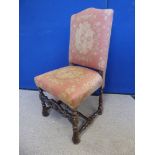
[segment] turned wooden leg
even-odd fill
[[[76,110],[75,109],[72,113],[72,121],[73,131],[73,135],[72,140],[74,144],[78,144],[80,141],[79,135],[78,124],[78,120],[79,122],[78,118],[78,114]]]
[[[39,89],[39,97],[41,101],[42,107],[42,115],[46,117],[47,116],[49,115],[49,111],[48,113],[49,107],[47,107],[43,98],[44,98],[43,90],[41,88],[37,88]]]
[[[99,101],[98,112],[99,115],[102,115],[103,111],[103,99],[102,92],[99,97]]]
[[[42,103],[42,115],[46,117],[47,116],[49,115],[49,111],[48,113],[49,107],[46,106],[45,102],[41,101]]]

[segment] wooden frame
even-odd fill
[[[87,117],[80,112],[76,109],[76,110],[71,109],[71,108],[62,102],[60,101],[56,101],[53,99],[48,99],[48,97],[44,94],[42,89],[40,87],[39,90],[40,94],[39,94],[42,105],[42,115],[44,116],[48,116],[49,114],[49,109],[54,109],[64,116],[64,117],[68,118],[68,120],[72,123],[73,129],[73,135],[72,140],[74,144],[78,144],[80,141],[79,135],[91,124],[97,115],[101,115],[103,110],[102,94],[102,90],[99,98],[99,105],[97,111],[92,114],[91,116]],[[78,128],[79,117],[81,117],[86,121],[81,125],[82,126]]]
[[[64,116],[64,117],[68,118],[68,120],[72,123],[73,131],[73,135],[72,140],[74,144],[78,144],[80,141],[80,135],[93,121],[97,115],[102,115],[103,109],[103,102],[102,95],[103,91],[102,86],[100,90],[99,101],[99,105],[97,111],[93,113],[93,114],[88,117],[87,117],[80,112],[76,109],[72,109],[67,105],[61,101],[55,101],[54,99],[50,99],[46,96],[41,88],[37,88],[39,89],[39,95],[42,105],[42,115],[44,116],[48,116],[49,114],[49,109],[54,109]],[[83,120],[84,118],[84,123],[79,127],[78,127],[79,122],[79,118],[80,116]],[[100,72],[99,70],[100,76],[101,74],[103,78],[103,72],[101,71]]]

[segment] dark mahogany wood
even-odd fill
[[[79,120],[78,116],[79,118],[78,112],[75,110],[73,110],[72,113],[72,121],[73,131],[73,135],[72,140],[74,144],[78,144],[80,142],[79,133],[78,126]]]
[[[102,115],[103,111],[103,99],[102,92],[99,97],[99,101],[98,112],[99,115]]]

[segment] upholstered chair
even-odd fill
[[[80,141],[80,134],[87,126],[91,124],[93,120],[97,115],[101,115],[103,110],[103,103],[102,96],[104,85],[108,53],[111,31],[113,14],[113,10],[109,9],[101,9],[89,8],[71,16],[70,33],[69,63],[69,65],[65,67],[61,68],[39,75],[35,77],[35,82],[40,92],[39,96],[42,104],[42,112],[43,116],[49,116],[49,108],[54,109],[61,113],[65,117],[69,119],[72,124],[73,128],[73,135],[72,140],[74,144],[78,144]],[[93,94],[97,89],[99,92],[99,103],[97,111],[92,114],[92,115],[87,117],[80,112],[78,110],[79,105],[88,97]],[[85,121],[80,127],[79,125],[79,117],[82,117]],[[54,98],[49,99],[44,92],[51,94]]]

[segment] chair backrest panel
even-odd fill
[[[87,67],[93,68],[98,70],[105,71],[107,62],[109,45],[110,39],[112,22],[113,14],[113,10],[109,9],[101,9],[89,8],[71,16],[71,24],[70,43],[69,62],[75,64],[81,65]]]

